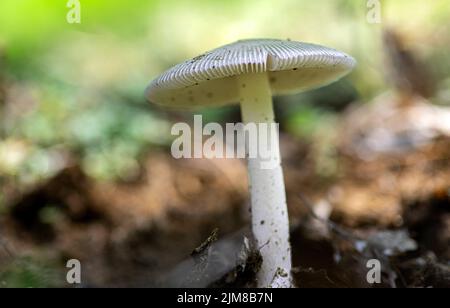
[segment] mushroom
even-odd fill
[[[146,97],[151,102],[165,106],[178,107],[222,106],[240,102],[242,117],[244,124],[275,124],[272,100],[272,95],[292,94],[331,83],[350,72],[356,63],[353,58],[337,50],[313,44],[272,39],[252,39],[239,41],[216,49],[173,67],[161,75],[150,84],[146,90]],[[291,264],[291,249],[289,241],[289,224],[284,181],[279,152],[278,134],[264,134],[262,127],[257,125],[258,136],[267,136],[258,140],[269,145],[271,163],[269,168],[263,163],[268,161],[259,154],[248,159],[248,170],[250,187],[252,222],[252,230],[260,251],[263,261],[257,277],[259,287],[292,287]],[[245,151],[250,152],[249,145]]]

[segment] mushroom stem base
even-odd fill
[[[254,136],[248,136],[247,141],[248,172],[249,176],[252,214],[252,229],[263,259],[262,265],[258,275],[258,287],[292,287],[291,268],[291,247],[289,241],[289,223],[283,174],[281,164],[279,145],[278,127],[275,123],[270,85],[267,73],[241,75],[238,78],[240,93],[242,118],[246,126],[246,133],[250,135],[249,124],[256,124],[257,138],[258,142],[255,149]]]

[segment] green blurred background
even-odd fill
[[[381,43],[381,29],[386,26],[393,27],[405,35],[429,65],[435,69],[444,86],[448,87],[449,81],[445,79],[450,61],[448,50],[450,35],[449,23],[450,3],[445,0],[426,1],[416,0],[382,1],[382,24],[369,24],[365,16],[368,12],[367,1],[345,0],[327,0],[309,1],[289,0],[271,1],[263,0],[229,1],[117,0],[97,0],[81,1],[81,24],[69,24],[65,21],[68,10],[65,0],[1,0],[0,5],[0,77],[13,87],[1,97],[0,150],[0,174],[14,175],[21,184],[29,183],[58,170],[58,153],[66,149],[79,155],[87,172],[97,178],[108,179],[124,176],[136,167],[138,157],[152,145],[168,145],[170,122],[167,113],[149,106],[143,98],[143,91],[150,80],[172,65],[210,49],[240,39],[259,37],[290,39],[317,43],[346,51],[358,60],[359,66],[349,79],[329,87],[324,91],[286,98],[288,102],[279,108],[279,116],[284,129],[296,135],[308,134],[324,114],[316,108],[324,101],[332,111],[352,100],[369,101],[371,97],[387,89]],[[216,120],[234,110],[230,109],[205,111],[210,120]]]
[[[385,58],[382,35],[383,29],[393,29],[400,34],[407,47],[413,50],[434,76],[437,90],[429,99],[436,104],[450,104],[450,0],[382,0],[382,21],[379,25],[367,22],[367,0],[222,0],[127,0],[81,0],[81,24],[70,24],[66,22],[67,0],[0,0],[0,182],[13,181],[18,192],[25,191],[55,174],[75,159],[87,174],[100,181],[125,180],[137,172],[141,160],[151,149],[170,147],[170,126],[176,120],[192,121],[192,113],[166,111],[146,103],[143,91],[153,78],[174,64],[230,42],[247,38],[275,38],[311,42],[342,50],[357,58],[358,67],[349,77],[324,89],[290,97],[276,98],[284,104],[277,104],[277,114],[284,132],[298,138],[307,138],[321,129],[333,127],[339,113],[351,102],[368,103],[379,94],[392,90],[387,78],[389,65]],[[201,111],[210,121],[238,120],[239,110],[236,106],[227,108]],[[2,188],[0,190],[0,212],[5,211]],[[26,277],[26,272],[15,277]]]

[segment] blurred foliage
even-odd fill
[[[53,174],[66,164],[70,156],[80,159],[83,167],[91,175],[101,179],[127,178],[139,168],[139,161],[143,154],[154,146],[167,146],[170,142],[170,115],[146,103],[142,93],[150,80],[172,65],[210,49],[240,39],[255,37],[270,37],[314,42],[346,51],[358,60],[359,66],[349,78],[323,89],[295,96],[278,98],[277,111],[283,127],[286,131],[302,137],[312,134],[337,112],[342,110],[352,100],[366,101],[388,88],[385,77],[381,32],[383,27],[392,27],[404,34],[407,43],[418,51],[442,81],[436,101],[442,104],[449,100],[448,89],[450,57],[449,1],[393,0],[382,1],[383,24],[368,24],[366,1],[340,0],[301,1],[297,0],[255,0],[239,1],[185,0],[129,0],[81,0],[81,24],[66,23],[67,1],[41,0],[1,0],[0,5],[0,88],[6,88],[4,99],[0,93],[0,175],[12,176],[20,183],[32,183]],[[202,111],[206,121],[218,121],[236,114],[236,108]]]
[[[28,257],[21,257],[16,259],[4,268],[0,273],[0,288],[43,288],[60,287],[63,281],[61,273],[55,272],[55,265],[50,262],[38,260]]]

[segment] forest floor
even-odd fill
[[[66,261],[73,258],[81,260],[84,287],[220,286],[252,286],[259,259],[253,247],[249,230],[249,203],[245,162],[238,160],[174,160],[167,151],[161,149],[150,152],[135,179],[121,183],[108,183],[95,181],[86,176],[77,164],[68,167],[51,179],[27,192],[17,195],[11,186],[7,212],[0,215],[0,286],[65,286]],[[291,237],[296,284],[300,287],[450,287],[450,136],[436,127],[415,127],[410,120],[414,113],[428,108],[419,101],[408,106],[396,107],[389,103],[380,108],[375,104],[355,108],[343,114],[340,127],[327,150],[312,143],[303,143],[284,134],[281,139],[288,202],[291,219]],[[372,259],[379,259],[382,270],[381,284],[369,284],[366,278],[368,271],[367,262]],[[324,165],[334,170],[324,176],[319,169]],[[389,142],[381,146],[376,140],[380,134]]]

